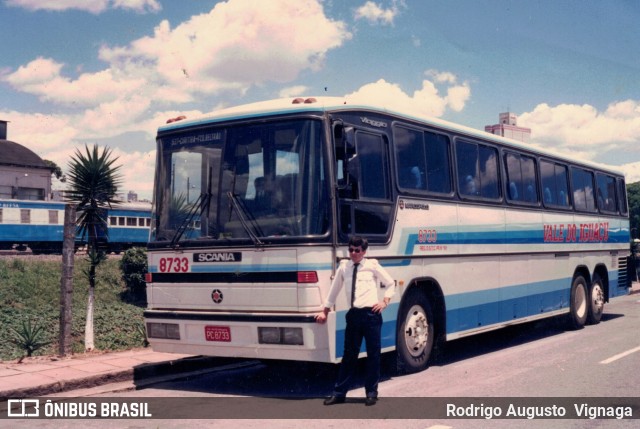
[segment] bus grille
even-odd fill
[[[630,281],[632,277],[630,274],[629,270],[634,263],[629,263],[631,258],[627,257],[621,257],[618,261],[618,287],[625,288],[631,287]]]

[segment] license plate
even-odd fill
[[[205,339],[208,341],[227,342],[231,342],[231,338],[230,327],[222,326],[205,326]]]

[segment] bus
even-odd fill
[[[267,101],[223,110],[207,117],[195,119],[174,118],[158,129],[154,204],[148,249],[147,308],[144,314],[149,343],[157,351],[203,355],[338,363],[342,358],[348,291],[342,291],[325,325],[315,323],[340,260],[348,257],[346,245],[351,234],[366,237],[370,244],[367,256],[378,260],[397,282],[395,297],[383,312],[382,351],[396,351],[399,371],[414,372],[426,368],[436,344],[520,323],[563,314],[575,329],[601,321],[605,302],[628,293],[629,220],[624,175],[618,170],[561,156],[529,145],[454,124],[373,105],[351,103],[346,99],[317,97]]]

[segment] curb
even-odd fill
[[[33,387],[13,389],[0,390],[0,403],[9,399],[19,399],[29,397],[37,397],[65,392],[83,388],[90,388],[118,382],[130,381],[136,384],[151,378],[195,372],[210,369],[233,362],[233,359],[223,360],[219,358],[196,356],[156,363],[143,364],[133,368],[128,368],[101,374],[89,375],[85,377],[69,380],[62,380]]]
[[[45,396],[56,393],[60,393],[86,387],[93,387],[106,384],[124,381],[131,379],[134,371],[132,368],[107,374],[88,376],[80,379],[65,381],[59,381],[52,383],[29,388],[23,388],[0,391],[0,403],[10,399],[19,399]]]

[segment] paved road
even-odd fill
[[[324,408],[319,399],[313,399],[330,393],[335,374],[335,367],[328,365],[281,362],[249,362],[242,366],[200,375],[189,379],[166,382],[142,389],[100,393],[91,398],[114,397],[147,400],[154,398],[192,398],[183,402],[169,400],[163,410],[169,415],[177,415],[187,407],[197,407],[193,412],[210,412],[212,416],[227,416],[230,411],[247,418],[264,416],[264,409],[273,410],[281,420],[154,420],[130,420],[88,421],[76,426],[77,421],[65,421],[66,427],[232,427],[255,428],[304,427],[343,427],[345,423],[338,418],[352,418],[346,422],[352,428],[368,428],[372,423],[367,417],[376,418],[375,427],[430,428],[580,428],[636,427],[639,420],[489,420],[479,419],[461,420],[441,418],[429,419],[396,419],[400,417],[414,417],[421,407],[438,406],[433,398],[450,397],[454,405],[465,406],[468,398],[489,402],[495,397],[508,397],[517,402],[522,397],[571,397],[576,404],[592,402],[594,397],[638,397],[640,382],[640,338],[637,331],[640,324],[640,295],[630,295],[608,304],[602,323],[577,331],[566,330],[562,319],[558,318],[513,327],[450,343],[442,358],[427,370],[417,374],[397,376],[387,369],[383,371],[385,380],[380,385],[381,402],[375,407],[366,408],[358,399],[365,395],[361,385],[349,393],[352,403]],[[29,427],[57,427],[54,421],[39,420]],[[249,397],[238,404],[219,398],[231,396]],[[298,413],[309,420],[283,420]],[[336,420],[315,419],[328,414]],[[640,408],[632,411],[640,418]]]

